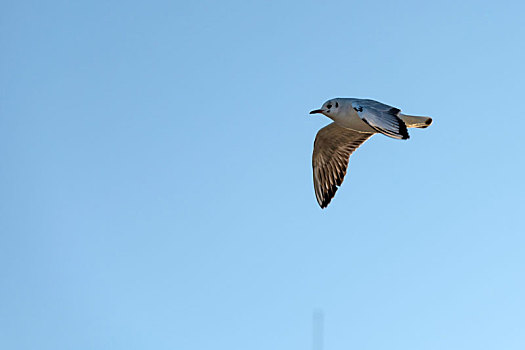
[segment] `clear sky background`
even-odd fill
[[[0,13],[0,349],[274,349],[312,349],[312,313],[320,308],[325,314],[325,350],[361,349],[525,349],[525,296],[524,163],[525,7],[521,1],[352,1],[330,2],[292,1],[129,1],[3,1]],[[349,173],[328,209],[319,209],[312,187],[311,156],[314,134],[330,120],[307,114],[331,97],[369,97],[396,106],[409,113],[433,116],[434,124],[426,130],[411,130],[411,140],[399,141],[377,134],[352,156]]]

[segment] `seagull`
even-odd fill
[[[309,114],[322,114],[334,121],[318,131],[315,139],[312,160],[314,189],[317,201],[322,209],[326,208],[334,196],[338,188],[342,183],[347,170],[350,155],[361,145],[372,136],[378,132],[392,138],[405,140],[409,138],[407,128],[427,128],[432,122],[432,117],[416,116],[402,114],[400,109],[391,106],[371,99],[345,98],[334,98],[325,102],[320,109],[312,110]]]

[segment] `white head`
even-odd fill
[[[341,111],[340,110],[343,100],[342,102],[340,98],[335,98],[327,101],[322,105],[322,108],[316,110],[312,110],[309,114],[315,114],[320,113],[330,118],[332,118]]]

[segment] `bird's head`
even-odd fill
[[[341,100],[337,98],[333,99],[332,99],[325,102],[320,109],[313,110],[308,114],[322,114],[330,118],[331,118],[340,111],[341,104]]]

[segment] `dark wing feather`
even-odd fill
[[[341,127],[333,123],[319,130],[316,136],[312,158],[314,188],[317,200],[322,209],[327,207],[339,187],[342,183],[347,170],[350,155],[364,142],[374,134],[372,133],[362,133]]]
[[[408,131],[405,123],[398,116],[400,110],[396,108],[388,106],[372,100],[357,100],[352,102],[352,106],[357,113],[359,117],[373,129],[390,137],[398,139],[408,139],[409,137]]]

